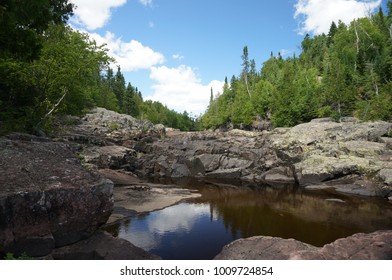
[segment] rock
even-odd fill
[[[270,170],[266,172],[262,175],[265,181],[275,183],[284,183],[293,184],[295,183],[295,179],[290,169],[285,167],[278,167]]]
[[[301,124],[294,127],[289,130],[281,139],[277,138],[274,146],[290,146],[293,144],[298,144],[306,146],[334,138],[337,133],[342,130],[342,124],[337,123],[328,121],[329,122],[313,122]]]
[[[114,213],[118,209],[125,209],[129,211],[134,211],[140,213],[149,212],[162,209],[175,204],[182,200],[192,198],[196,198],[202,196],[198,193],[192,192],[188,189],[179,188],[175,186],[143,183],[139,185],[119,187],[114,188],[114,196],[115,206]]]
[[[186,161],[187,166],[190,172],[190,176],[195,177],[204,177],[206,172],[203,164],[200,158],[196,157],[194,158],[192,158]]]
[[[367,141],[346,141],[340,145],[340,149],[351,155],[364,158],[365,157],[374,157],[381,154],[386,151],[386,144]]]
[[[384,197],[389,194],[391,190],[389,189],[383,188],[374,183],[370,181],[364,180],[357,180],[356,182],[351,184],[335,185],[334,187],[336,191],[353,195],[371,196],[375,196]]]
[[[235,129],[231,129],[233,130],[229,130],[228,133],[229,135],[238,136],[252,137],[256,137],[260,135],[260,132],[250,131]]]
[[[92,169],[122,169],[142,177],[170,177],[223,178],[230,179],[237,178],[258,182],[267,181],[273,183],[297,183],[303,187],[310,185],[319,185],[325,182],[352,175],[358,175],[358,180],[370,180],[375,187],[372,189],[369,184],[364,184],[362,190],[361,184],[340,186],[339,190],[343,192],[364,195],[384,195],[388,192],[391,180],[385,170],[392,170],[392,157],[391,142],[387,136],[392,128],[392,123],[382,121],[370,122],[361,122],[357,119],[349,117],[342,118],[340,123],[328,118],[318,119],[289,128],[277,128],[271,131],[253,132],[240,130],[192,132],[168,131],[167,135],[162,136],[163,128],[103,109],[97,108],[75,127],[72,132],[82,135],[88,140],[93,136],[102,141],[88,141],[87,147],[80,153],[85,165]],[[386,185],[385,190],[379,190],[380,182]],[[278,169],[282,166],[286,167],[285,172]],[[99,147],[94,146],[90,143],[99,143]]]
[[[381,137],[381,138],[380,142],[383,143],[385,143],[387,148],[390,149],[392,149],[392,137]]]
[[[329,123],[333,122],[332,123],[336,121],[332,118],[315,118],[317,119],[313,119],[312,118],[311,123]]]
[[[113,145],[108,146],[86,148],[80,155],[84,162],[90,164],[94,165],[100,169],[108,169],[106,168],[115,169],[119,169],[126,166],[131,163],[132,165],[132,160],[135,160],[136,154],[134,150],[121,146]]]
[[[371,175],[382,168],[370,160],[353,156],[346,156],[338,158],[320,155],[310,155],[304,160],[294,165],[297,180],[299,184],[303,186],[320,183],[324,181],[329,180],[351,174],[356,173]]]
[[[285,239],[274,237],[268,237],[262,236],[245,239],[239,239],[225,246],[221,252],[214,258],[217,260],[285,260],[289,259],[302,260],[387,260],[392,258],[392,231],[378,231],[370,234],[359,233],[346,238],[339,239],[332,243],[326,245],[321,248],[317,247],[292,239]]]
[[[220,165],[220,160],[221,162],[222,155],[218,154],[211,154],[213,155],[208,154],[204,154],[198,157],[199,159],[202,163],[206,172],[211,172],[218,169]]]
[[[174,163],[171,167],[172,171],[171,176],[173,178],[178,178],[189,177],[191,174],[188,168],[185,164]]]
[[[113,237],[109,233],[102,231],[97,231],[94,235],[87,239],[68,246],[55,249],[51,254],[53,259],[58,260],[158,260],[162,258],[151,254],[123,239]]]
[[[342,117],[340,120],[340,122],[344,122],[342,123],[347,122],[345,123],[349,122],[354,123],[358,123],[361,121],[357,118],[353,117]]]
[[[223,169],[228,169],[239,168],[243,170],[246,169],[250,168],[253,164],[253,162],[248,160],[245,160],[237,158],[231,158],[224,156],[222,156],[220,163],[220,168]]]
[[[132,185],[141,184],[142,182],[140,179],[134,176],[127,174],[123,171],[108,169],[102,169],[97,171],[99,174],[113,182],[116,185]]]
[[[384,168],[386,169],[382,169],[378,174],[378,177],[386,184],[390,186],[392,186],[392,168]]]
[[[309,185],[304,188],[311,190],[319,190],[332,189],[335,191],[347,194],[355,195],[370,196],[387,197],[390,192],[392,191],[392,187],[387,187],[376,181],[364,178],[358,175],[351,175],[336,179],[335,179],[322,183],[313,185]]]
[[[222,179],[240,179],[242,174],[242,172],[240,168],[235,168],[233,169],[218,169],[212,172],[207,173],[206,176],[207,178]]]
[[[294,252],[290,255],[290,259],[313,260],[386,260],[390,260],[392,257],[392,231],[380,231],[368,234],[360,233],[346,238],[339,239],[334,242],[323,247],[317,250],[309,250]]]
[[[318,248],[293,239],[284,239],[276,237],[260,236],[258,237],[253,237],[245,239],[239,239],[225,246],[219,254],[213,260],[287,260],[293,252],[305,250],[315,250]]]
[[[75,156],[70,145],[53,142],[26,135],[12,135],[7,138],[0,138],[0,164],[1,168],[0,185],[0,253],[11,252],[18,254],[24,252],[30,256],[42,256],[48,254],[56,247],[73,243],[92,235],[101,225],[105,224],[113,208],[113,183],[82,168],[79,161]]]

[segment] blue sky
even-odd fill
[[[71,25],[80,30],[87,32],[99,43],[106,43],[110,54],[117,60],[113,67],[120,66],[127,81],[140,89],[144,98],[158,101],[179,112],[185,111],[194,115],[198,115],[206,110],[209,101],[211,86],[214,90],[214,95],[221,91],[224,78],[239,74],[241,70],[241,58],[243,47],[248,46],[250,58],[255,58],[258,70],[269,57],[272,50],[274,54],[280,52],[285,56],[300,52],[300,44],[306,33],[317,34],[328,31],[331,21],[340,19],[347,23],[355,18],[364,16],[375,10],[381,5],[385,6],[387,0],[278,0],[271,1],[253,0],[70,0],[77,5],[75,15],[71,20]]]

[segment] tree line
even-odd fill
[[[274,127],[283,126],[291,126],[321,117],[329,117],[339,120],[343,117],[353,116],[363,120],[392,120],[392,1],[387,1],[388,13],[384,14],[381,8],[373,15],[355,20],[347,25],[340,21],[332,23],[328,34],[323,34],[312,37],[307,34],[301,44],[301,53],[298,57],[294,55],[284,59],[280,53],[275,56],[272,52],[269,59],[264,62],[260,71],[256,70],[256,63],[254,59],[250,59],[248,47],[244,47],[242,57],[242,72],[237,76],[233,75],[230,81],[226,78],[223,92],[218,94],[211,93],[211,99],[207,110],[200,119],[201,126],[205,128],[215,128],[227,126],[238,127],[251,127],[263,120],[270,122]]]
[[[159,102],[143,101],[141,92],[135,87],[130,84],[126,85],[124,77],[119,67],[116,74],[109,66],[115,62],[109,55],[105,45],[99,45],[86,34],[75,30],[66,24],[68,20],[73,14],[74,6],[67,0],[22,0],[18,1],[4,0],[0,4],[0,134],[16,131],[34,132],[38,130],[44,131],[53,128],[52,122],[55,114],[64,114],[81,115],[93,107],[102,107],[139,118],[148,119],[155,123],[160,123],[184,130],[195,129],[195,121],[185,112],[181,114],[169,109]]]
[[[342,22],[332,23],[328,34],[313,36],[306,35],[301,44],[301,53],[284,59],[281,54],[271,55],[258,71],[254,58],[250,60],[248,47],[244,47],[242,55],[242,72],[238,75],[233,75],[230,80],[226,78],[222,93],[217,94],[211,91],[211,98],[206,112],[196,121],[186,112],[178,113],[159,102],[144,100],[138,88],[126,82],[120,68],[115,71],[109,67],[115,62],[109,55],[105,45],[99,45],[86,34],[73,29],[66,24],[75,7],[66,0],[3,0],[0,5],[0,134],[16,131],[32,132],[51,129],[53,118],[56,114],[81,115],[93,107],[102,107],[183,130],[209,129],[225,126],[249,128],[253,125],[259,128],[263,121],[276,126],[292,126],[319,117],[331,117],[337,120],[347,116],[353,116],[365,120],[381,119],[391,121],[392,111],[392,1],[387,2],[388,11],[385,15],[382,9],[373,15],[353,21],[347,25]]]

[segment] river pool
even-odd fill
[[[188,188],[201,193],[202,197],[196,199],[188,200],[161,210],[140,214],[133,214],[108,229],[115,235],[130,241],[135,245],[144,249],[165,259],[188,260],[186,259],[205,260],[211,259],[219,253],[223,246],[237,239],[260,235],[288,238],[293,238],[317,246],[322,246],[339,238],[348,236],[360,232],[366,233],[384,229],[392,229],[392,203],[382,199],[339,194],[330,190],[318,191],[309,191],[293,186],[276,186],[245,184],[228,184],[209,182],[187,182],[179,182],[181,187]]]

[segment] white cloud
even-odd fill
[[[136,71],[142,69],[148,69],[155,65],[162,64],[165,60],[164,56],[160,53],[155,51],[149,47],[143,45],[139,42],[135,40],[132,40],[128,42],[124,41],[120,38],[116,37],[112,32],[106,32],[105,37],[95,33],[89,35],[99,44],[106,44],[108,49],[108,54],[116,60],[115,64],[120,65],[123,72],[130,71]]]
[[[139,0],[139,4],[140,3],[145,6],[150,6],[150,8],[153,4],[153,1],[151,0]]]
[[[154,28],[155,26],[155,25],[153,21],[149,21],[149,24],[148,24],[150,28]]]
[[[345,23],[349,23],[356,18],[364,17],[381,5],[382,0],[304,0],[299,0],[295,6],[296,11],[294,17],[300,19],[300,26],[298,30],[300,34],[311,33],[317,35],[328,32],[331,25],[332,21],[338,22],[340,20]]]
[[[111,16],[111,10],[114,8],[119,7],[125,4],[128,0],[70,0],[78,7],[74,10],[75,15],[72,19],[73,22],[83,26],[89,30],[94,30],[103,27],[109,20]]]
[[[172,57],[173,59],[181,61],[183,58],[184,60],[184,56],[180,54],[173,54]]]
[[[150,78],[156,83],[152,86],[153,94],[148,98],[154,101],[158,101],[179,112],[183,112],[184,110],[195,115],[202,113],[206,110],[208,105],[212,87],[215,95],[219,92],[222,92],[224,82],[215,80],[204,86],[191,67],[183,65],[176,68],[169,68],[165,66],[153,67],[151,69]]]

